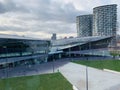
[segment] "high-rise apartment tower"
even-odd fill
[[[80,37],[92,36],[92,26],[93,22],[92,24],[93,20],[93,15],[91,14],[87,15],[81,15],[76,17],[77,31],[77,36]]]
[[[116,26],[117,22],[117,5],[115,4],[111,4],[113,5],[106,5],[93,8],[93,33],[92,31],[93,35],[94,36],[116,36],[116,32],[117,30]]]

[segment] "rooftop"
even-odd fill
[[[40,40],[42,39],[29,37],[23,36],[13,35],[5,34],[0,34],[0,39],[17,39],[30,40]]]

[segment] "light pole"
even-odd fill
[[[8,78],[8,68],[7,67],[9,67],[9,65],[7,66],[8,61],[7,58],[7,46],[3,46],[4,50],[5,50],[6,58],[6,68],[5,67],[6,71],[6,78]]]
[[[87,67],[88,63],[88,57],[86,63],[87,63],[86,68],[86,90],[88,90],[88,65]]]
[[[7,59],[7,55],[8,51],[7,50],[7,46],[3,46],[4,50],[5,50],[6,58],[6,67],[8,67],[8,68],[4,68],[6,69],[6,76],[7,80],[6,85],[6,89],[8,90],[9,88],[8,76],[8,72],[9,65],[8,63],[8,66],[7,66],[8,60]]]
[[[86,64],[86,90],[88,90],[88,66]]]
[[[88,58],[87,56],[87,60],[86,71],[86,90],[88,90],[88,65],[89,61],[88,63]],[[91,46],[91,42],[89,40],[88,44],[89,50],[90,52]]]
[[[54,72],[54,53],[53,55],[53,74]]]

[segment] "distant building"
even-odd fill
[[[57,33],[53,33],[51,39],[52,40],[56,40],[57,39],[56,34]]]
[[[65,39],[67,39],[66,35],[64,38]]]
[[[93,9],[93,36],[116,36],[116,30],[117,16],[117,5],[115,4],[111,4],[113,5],[107,5],[96,7]]]
[[[75,38],[72,36],[68,37],[71,38]]]
[[[89,15],[84,15],[78,16],[76,17],[77,31],[77,36],[80,37],[92,36],[92,27],[93,15],[91,14]]]

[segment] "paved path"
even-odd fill
[[[21,66],[13,68],[1,69],[0,72],[0,78],[16,77],[25,76],[36,75],[41,74],[45,74],[49,73],[58,72],[59,68],[63,66],[69,62],[69,60],[60,60],[52,62],[51,62],[35,65],[27,66],[23,65],[25,66]]]
[[[120,76],[119,74],[115,74],[113,73],[107,72],[100,70],[88,67],[88,85],[89,83],[88,87],[89,89],[87,90],[120,90]],[[86,90],[86,67],[81,65],[69,62],[70,63],[68,63],[62,67],[61,66],[60,71],[68,80],[70,82],[80,90]]]

